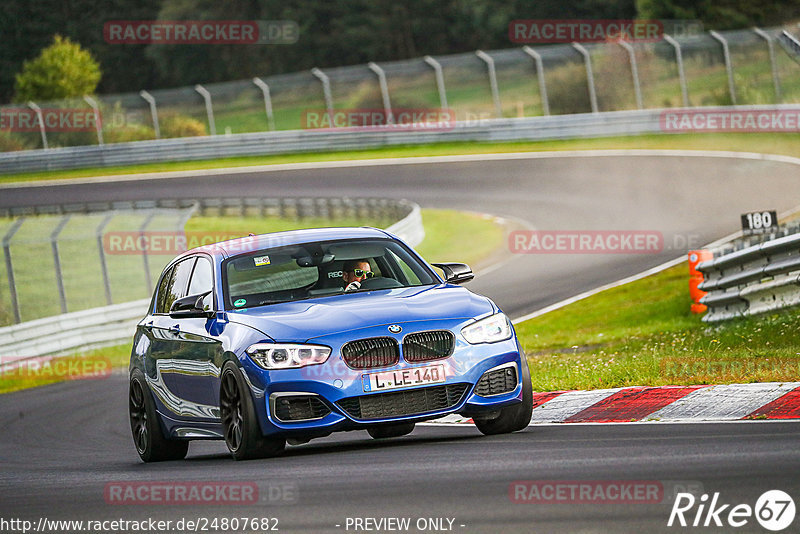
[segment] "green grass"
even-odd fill
[[[131,347],[129,343],[115,346],[83,352],[65,356],[46,362],[40,362],[38,367],[34,364],[30,364],[24,368],[0,373],[0,394],[36,387],[67,380],[95,380],[107,378],[112,368],[126,368],[130,359]]]
[[[742,383],[778,381],[797,381],[800,377],[800,316],[792,310],[726,322],[711,326],[689,313],[688,268],[685,263],[638,281],[608,290],[516,326],[520,340],[528,356],[535,391],[547,391],[642,386]]]
[[[144,173],[150,172],[183,171],[276,164],[387,158],[469,154],[615,149],[671,149],[739,151],[786,155],[800,157],[800,139],[797,135],[781,133],[722,133],[718,134],[651,134],[647,135],[529,142],[485,143],[465,142],[407,146],[334,152],[322,152],[282,155],[241,157],[187,162],[171,162],[140,165],[9,174],[0,176],[0,184],[4,183]]]

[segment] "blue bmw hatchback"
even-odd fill
[[[287,442],[297,444],[338,431],[364,429],[375,439],[409,434],[418,422],[456,413],[471,418],[483,434],[507,433],[526,428],[531,418],[532,396],[528,366],[510,321],[491,300],[458,286],[474,277],[464,263],[435,264],[444,274],[443,278],[404,242],[383,230],[371,228],[326,228],[252,236],[190,250],[171,261],[160,277],[147,315],[137,326],[130,363],[129,411],[133,440],[140,457],[146,462],[184,458],[190,439],[224,439],[235,460],[257,458],[280,454]]]

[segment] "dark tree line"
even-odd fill
[[[20,71],[24,60],[33,58],[59,34],[90,50],[100,63],[103,74],[98,91],[102,93],[121,92],[263,76],[317,67],[327,67],[406,58],[513,46],[508,39],[508,23],[515,19],[572,18],[644,18],[701,19],[706,28],[722,29],[776,24],[800,15],[800,0],[670,0],[4,0],[0,13],[0,101],[9,102],[13,94],[14,74]],[[300,40],[294,45],[125,45],[105,43],[102,26],[109,20],[150,20],[154,19],[293,20],[299,24]]]

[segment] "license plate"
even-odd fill
[[[362,375],[363,390],[367,392],[383,391],[420,385],[440,383],[445,382],[445,372],[444,365],[432,365],[434,366],[417,367]]]

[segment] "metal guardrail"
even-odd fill
[[[765,241],[738,248],[731,246],[718,252],[717,258],[699,264],[696,269],[703,273],[704,280],[697,288],[709,292],[699,302],[708,306],[709,311],[702,319],[706,322],[716,322],[737,317],[743,317],[780,309],[800,304],[800,233],[795,225],[789,235],[772,234],[765,237]]]
[[[626,111],[505,119],[482,119],[478,121],[452,123],[439,129],[428,128],[406,131],[389,127],[364,127],[357,130],[341,128],[250,133],[71,147],[0,153],[0,173],[29,172],[51,170],[114,166],[175,161],[187,161],[238,156],[250,156],[372,148],[389,146],[467,141],[509,141],[596,137],[661,132],[660,117],[663,110],[630,110]]]
[[[113,345],[130,341],[135,325],[145,314],[150,298],[63,314],[0,328],[0,367],[29,358]],[[402,218],[386,229],[414,247],[424,239],[425,234],[420,208],[417,204],[403,200],[367,199],[318,199],[310,204],[326,210],[330,202],[334,205],[348,204],[375,209],[384,209],[401,214]],[[200,211],[233,206],[229,199],[207,199],[200,201],[178,201],[180,206],[182,202],[200,203]],[[285,204],[303,205],[305,199],[281,199]],[[236,207],[246,206],[239,198]],[[265,204],[272,204],[273,199],[265,199]],[[77,204],[66,209],[79,209]],[[52,212],[53,207],[49,207],[47,212]]]

